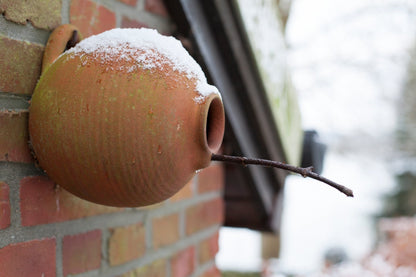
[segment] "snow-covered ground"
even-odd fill
[[[416,2],[411,0],[350,0],[294,0],[287,30],[287,36],[293,80],[299,96],[303,124],[305,129],[316,129],[329,148],[327,153],[323,175],[353,189],[356,198],[348,198],[318,182],[295,176],[288,178],[285,190],[285,203],[282,226],[282,245],[279,266],[283,271],[306,273],[316,271],[322,266],[323,257],[328,248],[342,247],[350,258],[359,259],[370,251],[375,241],[371,216],[381,209],[380,197],[394,186],[394,180],[388,164],[392,156],[396,118],[396,102],[400,95],[408,60],[408,51],[415,41],[416,27]],[[261,264],[260,255],[260,236],[253,231],[223,228],[220,238],[220,252],[217,257],[219,267],[225,269],[258,270]]]

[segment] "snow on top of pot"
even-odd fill
[[[73,53],[77,55],[100,53],[105,60],[119,60],[130,61],[134,59],[143,68],[150,69],[163,66],[165,64],[171,65],[173,69],[184,73],[189,79],[196,78],[197,81],[196,88],[199,94],[194,100],[199,103],[203,101],[211,93],[219,93],[216,87],[208,84],[205,76],[200,66],[189,54],[178,40],[172,37],[161,35],[156,30],[143,28],[137,29],[130,28],[122,29],[116,28],[87,38],[78,43],[75,47],[70,49],[65,53]],[[120,68],[129,72],[133,71],[139,66],[135,65],[127,68],[121,63]]]

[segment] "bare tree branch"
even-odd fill
[[[290,171],[301,175],[306,178],[309,177],[325,183],[329,185],[350,197],[353,197],[353,191],[346,187],[336,183],[312,171],[313,169],[312,167],[304,168],[291,165],[280,162],[268,160],[235,156],[222,155],[212,154],[211,160],[216,161],[228,162],[231,163],[240,164],[244,166],[251,164],[254,165],[260,165],[262,166],[278,168]]]

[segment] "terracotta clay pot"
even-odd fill
[[[53,32],[46,48],[42,74],[32,97],[29,118],[29,129],[32,146],[38,162],[52,180],[70,192],[86,200],[105,205],[131,207],[148,205],[165,200],[182,188],[194,175],[196,171],[209,165],[212,154],[220,148],[224,131],[224,112],[221,98],[215,87],[208,85],[200,68],[175,39],[159,35],[155,31],[143,29],[116,29],[83,40],[74,47],[66,51],[67,42],[75,37],[77,29],[70,25],[63,25]]]

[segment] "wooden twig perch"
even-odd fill
[[[216,154],[212,154],[211,160],[215,161],[219,161],[238,164],[245,166],[250,164],[255,165],[260,165],[262,166],[279,168],[299,174],[306,178],[309,177],[317,180],[327,184],[338,190],[346,195],[350,197],[354,196],[352,190],[346,187],[336,183],[312,171],[314,169],[311,167],[303,168],[287,164],[280,162],[262,159],[241,157],[237,156],[221,155]]]

